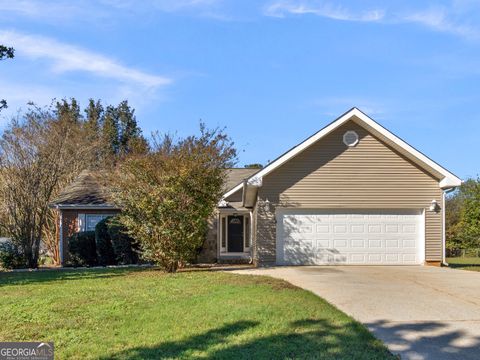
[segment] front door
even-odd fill
[[[228,227],[228,232],[227,251],[231,253],[239,253],[244,251],[243,245],[244,239],[244,216],[238,216],[234,215],[227,217]]]

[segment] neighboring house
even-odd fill
[[[60,260],[62,264],[69,260],[68,245],[67,239],[76,232],[85,231],[94,231],[96,224],[105,218],[119,213],[120,209],[111,204],[107,201],[105,180],[91,172],[83,171],[75,180],[74,182],[65,188],[57,198],[49,205],[59,211],[59,248]]]
[[[359,110],[354,108],[324,128],[282,155],[262,169],[230,169],[226,191],[210,223],[210,229],[198,261],[252,261],[257,265],[354,264],[370,265],[414,265],[426,264],[439,265],[445,260],[445,232],[444,219],[445,193],[461,184],[460,179],[381,126]],[[70,196],[75,190],[65,191],[64,200],[55,202],[62,214],[62,233],[63,239],[74,231],[87,229],[95,223],[92,216],[102,216],[120,211],[89,192],[96,187],[81,185],[90,181],[87,176],[78,186],[81,196]]]

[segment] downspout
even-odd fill
[[[447,194],[455,190],[457,188],[452,188],[448,189],[444,189],[442,193],[442,229],[443,227],[442,236],[442,246],[443,250],[442,255],[442,265],[446,266],[450,266],[449,265],[446,261],[446,229],[445,225],[446,211],[445,203],[446,195]]]
[[[249,211],[250,221],[250,226],[249,237],[250,235],[249,243],[249,247],[250,257],[249,264],[253,264],[253,235],[254,229],[253,218],[253,210],[251,210]]]
[[[57,205],[56,207],[59,212],[59,254],[60,266],[62,266],[63,268],[64,260],[64,253],[63,234],[63,212]]]

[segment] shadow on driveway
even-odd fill
[[[469,360],[480,359],[480,337],[471,338],[465,331],[453,329],[449,324],[435,321],[415,322],[409,322],[401,323],[382,320],[366,324],[369,329],[378,337],[388,344],[393,353],[400,353],[402,359],[430,359],[439,360],[448,359]],[[474,326],[472,318],[472,326]]]

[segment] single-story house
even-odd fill
[[[231,170],[226,191],[213,218],[202,252],[199,257],[200,261],[251,261],[257,265],[304,265],[319,264],[386,265],[439,265],[445,261],[445,194],[463,183],[459,178],[380,125],[358,109],[353,108],[319,131],[283,154],[260,170],[244,169]],[[94,204],[88,201],[83,205],[70,201],[57,203],[63,218],[76,218],[76,229],[87,228]],[[104,214],[120,210],[100,201],[98,209]],[[63,228],[67,226],[64,219]]]
[[[59,251],[61,265],[69,260],[68,245],[67,239],[75,233],[85,231],[94,231],[98,222],[105,218],[119,213],[120,209],[107,201],[107,192],[108,186],[104,183],[104,179],[96,174],[89,171],[82,171],[72,184],[68,185],[50,205],[58,211],[59,227]]]

